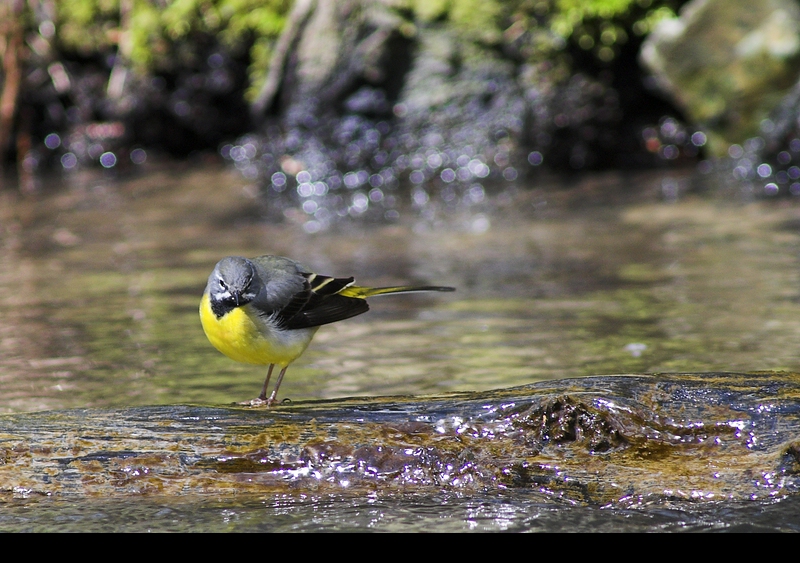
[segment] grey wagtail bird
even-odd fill
[[[404,286],[371,288],[354,285],[354,278],[337,278],[315,274],[303,264],[285,257],[265,255],[250,259],[236,256],[226,257],[219,261],[209,277],[200,306],[200,317],[205,334],[214,347],[233,360],[251,364],[269,366],[264,384],[258,399],[250,403],[272,406],[288,366],[305,351],[320,326],[353,317],[369,310],[367,298],[378,295],[430,291],[450,292],[455,288],[438,286]],[[268,386],[275,365],[281,369],[272,394],[267,398]]]

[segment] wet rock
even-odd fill
[[[800,7],[793,0],[772,0],[761,2],[718,0],[693,0],[684,7],[679,18],[661,21],[642,46],[641,59],[654,75],[654,83],[683,109],[691,120],[703,127],[707,135],[711,152],[719,156],[725,155],[729,146],[760,134],[760,126],[800,76]]]
[[[120,497],[147,494],[171,495],[304,494],[310,491],[346,494],[447,491],[471,493],[500,490],[534,493],[548,499],[622,507],[682,501],[695,503],[783,498],[800,493],[800,375],[788,373],[707,373],[651,376],[605,376],[546,382],[511,389],[406,400],[386,398],[299,403],[267,410],[173,406],[128,409],[116,411],[88,410],[0,416],[0,499],[37,496],[88,497]]]

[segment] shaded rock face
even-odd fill
[[[17,133],[20,137],[45,141],[18,157],[27,161],[24,166],[32,168],[59,163],[65,169],[96,164],[109,168],[113,165],[123,169],[137,163],[135,151],[144,154],[142,147],[181,156],[216,146],[225,139],[240,134],[249,124],[247,106],[242,96],[247,77],[245,60],[238,59],[211,37],[195,37],[194,47],[176,58],[174,66],[152,75],[138,75],[115,56],[87,58],[74,53],[35,69],[27,75],[21,99],[22,108]]]
[[[679,18],[661,22],[643,44],[641,61],[653,73],[656,84],[684,110],[689,118],[705,128],[709,139],[709,147],[715,155],[724,155],[729,145],[760,135],[760,124],[779,103],[800,76],[800,6],[792,0],[770,0],[759,2],[720,0],[694,0],[685,6]]]
[[[643,140],[642,131],[672,109],[645,92],[635,57],[639,42],[632,39],[612,66],[603,67],[575,45],[564,45],[564,51],[552,54],[575,62],[571,78],[551,60],[533,64],[510,45],[485,45],[439,23],[413,25],[379,3],[318,1],[298,2],[277,45],[265,85],[253,108],[261,122],[260,132],[239,139],[222,151],[248,178],[259,181],[272,200],[283,198],[295,206],[298,194],[312,230],[322,229],[341,216],[365,215],[389,219],[395,212],[392,190],[410,184],[413,202],[425,202],[438,191],[446,202],[463,202],[488,182],[512,181],[543,163],[551,168],[572,170],[653,165],[659,161],[698,154],[684,133],[681,139]],[[668,155],[658,153],[661,146],[672,145]]]
[[[286,127],[314,131],[327,117],[347,112],[358,113],[374,117],[387,117],[391,115],[391,102],[396,98],[407,68],[409,45],[399,32],[400,19],[387,11],[355,1],[338,2],[322,0],[317,2],[297,2],[287,33],[293,40],[283,61],[273,61],[272,74],[284,73],[273,78],[282,81],[277,110],[283,115]],[[262,92],[262,98],[255,104],[260,111],[268,110],[272,100]]]
[[[479,52],[473,47],[460,42],[445,30],[423,30],[419,36],[414,63],[408,74],[396,111],[398,117],[397,134],[415,145],[432,147],[443,146],[456,149],[471,146],[476,153],[492,158],[499,153],[516,152],[520,140],[529,124],[530,117],[523,90],[517,82],[515,64],[492,53]]]
[[[364,170],[380,176],[392,185],[401,175],[419,171],[412,183],[419,184],[445,172],[445,182],[485,178],[498,161],[501,173],[513,159],[520,160],[520,144],[529,126],[530,113],[523,89],[518,85],[515,64],[490,53],[479,52],[444,29],[420,30],[413,42],[394,29],[380,28],[374,21],[362,20],[362,33],[341,35],[334,45],[349,44],[340,60],[329,68],[324,65],[311,65],[303,56],[305,49],[299,47],[288,64],[280,99],[266,125],[266,151],[284,157],[282,168],[287,175],[295,175],[300,169],[309,171],[313,181],[328,181],[341,172]],[[411,162],[409,156],[419,152],[425,163]],[[464,166],[478,156],[483,165]],[[352,42],[352,35],[363,36],[361,43]]]
[[[244,96],[248,73],[259,75],[246,58],[255,39],[246,36],[238,46],[221,42],[211,31],[193,33],[164,45],[169,54],[150,75],[139,77],[113,49],[88,55],[64,54],[51,44],[48,57],[29,60],[35,70],[27,74],[26,95],[19,131],[28,136],[28,146],[19,142],[18,157],[31,170],[47,162],[69,169],[83,165],[117,166],[142,162],[143,149],[156,148],[182,157],[204,149],[218,150],[251,180],[257,180],[273,198],[317,198],[303,211],[325,209],[314,220],[323,227],[332,216],[361,214],[375,202],[381,218],[395,213],[389,192],[402,183],[414,190],[445,191],[445,202],[462,201],[465,192],[480,193],[484,181],[512,181],[542,164],[551,169],[582,170],[615,167],[642,167],[698,153],[672,125],[659,132],[659,118],[676,112],[644,91],[635,57],[641,39],[631,31],[615,59],[599,59],[574,41],[555,35],[548,15],[531,15],[524,25],[503,21],[517,35],[477,34],[443,15],[430,22],[392,2],[296,0],[275,45],[261,92],[248,107]],[[414,201],[424,201],[427,193],[419,193]]]
[[[310,218],[309,230],[324,228],[341,216],[367,215],[383,219],[396,214],[392,191],[408,180],[414,186],[432,182],[451,188],[456,200],[486,177],[514,179],[518,173],[515,164],[528,156],[520,151],[530,113],[523,89],[518,85],[516,65],[499,54],[477,48],[444,27],[404,32],[408,23],[378,3],[320,1],[298,4],[291,15],[261,95],[254,105],[263,120],[262,133],[241,138],[226,154],[247,177],[261,181],[272,200],[283,197],[293,204],[299,195]],[[428,196],[421,192],[414,198],[423,205]]]

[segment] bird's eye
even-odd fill
[[[220,288],[225,289],[227,289],[227,287],[224,281],[225,280],[220,279],[219,282]]]

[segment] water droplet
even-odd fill
[[[728,149],[728,153],[731,158],[737,159],[742,157],[744,153],[743,148],[737,144],[732,144]]]
[[[303,226],[304,231],[310,234],[314,234],[319,232],[322,228],[322,224],[318,221],[314,220],[311,220],[304,223]]]
[[[311,197],[314,193],[314,185],[308,182],[303,182],[305,183],[298,184],[297,189],[296,187],[297,192],[300,197]]]
[[[247,143],[242,146],[246,159],[252,159],[256,156],[257,152],[256,146],[252,143]]]
[[[629,343],[623,348],[627,351],[634,357],[640,357],[645,350],[647,349],[647,345],[640,343]]]
[[[98,143],[92,143],[88,148],[87,152],[90,157],[94,159],[98,159],[105,151],[104,147]]]
[[[243,147],[237,145],[230,148],[229,153],[230,158],[236,162],[242,161],[246,158],[246,154]]]
[[[286,185],[286,177],[284,173],[280,172],[275,172],[271,177],[271,182],[274,189],[279,192],[284,190]]]
[[[543,163],[543,155],[537,151],[532,151],[528,156],[528,162],[533,166],[537,166]]]
[[[59,135],[55,133],[51,133],[46,136],[44,140],[44,143],[46,147],[52,150],[59,147],[61,144],[61,139]]]
[[[140,148],[137,148],[132,151],[130,155],[130,159],[134,164],[139,165],[143,164],[147,158],[147,154],[145,150]]]
[[[769,178],[772,174],[772,167],[766,163],[762,163],[757,167],[757,171],[758,175],[762,178]]]
[[[369,179],[369,183],[373,188],[377,188],[383,185],[384,183],[384,177],[379,174],[372,174]]]
[[[482,214],[477,214],[471,219],[470,226],[470,231],[474,233],[479,234],[487,232],[491,228],[491,223],[489,219],[486,215]]]
[[[384,197],[383,191],[377,188],[373,188],[369,193],[369,197],[370,201],[375,202],[380,202]]]
[[[485,199],[485,191],[482,185],[478,184],[473,184],[469,189],[467,193],[469,197],[473,203],[479,203]]]
[[[77,157],[73,153],[69,152],[64,154],[61,158],[61,163],[64,169],[70,169],[74,168],[77,164]]]
[[[308,214],[313,214],[317,211],[319,206],[317,202],[313,200],[307,200],[303,202],[302,207],[303,211]]]
[[[456,172],[457,179],[462,182],[466,182],[473,179],[472,173],[470,172],[469,168],[465,167],[460,167]]]
[[[425,177],[423,172],[419,170],[415,170],[409,175],[409,179],[412,183],[416,184],[420,184],[424,181]]]
[[[112,152],[106,152],[101,155],[99,160],[101,165],[105,168],[111,168],[115,166],[117,162],[117,156]]]
[[[661,147],[660,152],[661,157],[668,160],[673,160],[678,158],[679,154],[679,149],[675,145],[669,144],[670,145],[665,145]]]
[[[349,172],[344,175],[343,181],[346,186],[351,189],[358,187],[359,183],[358,181],[358,177],[354,172]]]
[[[698,147],[702,147],[706,144],[707,140],[705,133],[699,131],[692,134],[691,139],[692,144]]]
[[[422,189],[415,189],[412,194],[412,199],[415,205],[421,207],[428,203],[429,197],[426,191]]]
[[[364,212],[368,208],[369,202],[369,198],[364,194],[359,192],[352,195],[352,205],[350,211],[358,214]]]

